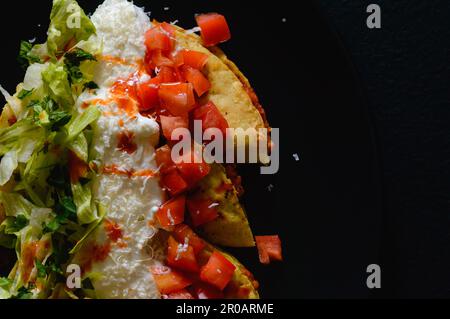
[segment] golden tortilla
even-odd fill
[[[220,205],[217,208],[219,215],[217,219],[200,227],[201,234],[208,240],[217,245],[228,247],[255,247],[254,238],[245,212],[239,201],[236,189],[232,184],[231,180],[227,177],[225,169],[221,164],[211,164],[211,173],[201,181],[199,185],[199,191],[202,197],[207,198]],[[229,189],[222,189],[221,186],[225,184],[229,185]]]
[[[253,128],[258,129],[267,127],[264,119],[260,112],[255,106],[245,87],[251,89],[250,85],[248,81],[231,61],[228,60],[223,52],[216,48],[209,50],[202,45],[202,41],[200,37],[194,34],[187,34],[182,28],[177,28],[176,35],[177,43],[183,48],[208,54],[209,58],[205,68],[205,74],[211,83],[211,88],[208,95],[204,97],[205,101],[212,101],[221,112],[227,121],[230,128],[241,128],[245,130],[249,128]]]

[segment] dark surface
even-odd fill
[[[450,40],[450,3],[446,1],[376,1],[382,7],[382,30],[369,30],[366,26],[366,6],[374,1],[331,1],[321,0],[321,5],[350,52],[368,96],[370,113],[376,128],[376,133],[382,165],[386,204],[386,216],[383,271],[385,275],[384,293],[391,296],[414,297],[450,297],[450,220],[449,207],[450,173],[449,169],[450,147],[449,141],[450,125],[449,89],[450,77],[449,66]]]
[[[246,167],[241,170],[247,192],[245,202],[256,235],[280,234],[283,242],[285,263],[264,267],[258,263],[256,250],[239,250],[233,251],[255,274],[261,283],[262,296],[275,298],[316,297],[367,297],[372,295],[366,286],[366,265],[379,262],[383,231],[382,227],[381,193],[375,148],[363,95],[345,52],[316,9],[309,1],[302,1],[301,10],[290,6],[288,1],[278,1],[276,5],[258,5],[258,14],[252,4],[240,1],[199,1],[194,5],[179,1],[135,1],[139,6],[148,3],[155,19],[179,20],[181,26],[188,28],[194,26],[194,13],[216,11],[226,14],[233,33],[233,40],[222,46],[231,59],[235,61],[252,83],[266,109],[272,126],[281,128],[281,170],[277,176],[260,176],[256,167]],[[15,62],[19,39],[30,39],[39,34],[38,41],[43,41],[50,5],[33,2],[27,5],[29,18],[18,21],[0,20],[1,30],[18,30],[14,32],[2,32],[7,47],[3,50],[0,65],[3,71],[2,82],[10,92],[24,75]],[[80,1],[88,11],[92,11],[97,1]],[[301,157],[298,163],[294,159],[295,152]],[[23,5],[17,2],[15,12]],[[170,7],[170,11],[164,11],[163,7]],[[274,188],[269,192],[270,184]]]

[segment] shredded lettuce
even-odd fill
[[[74,103],[73,97],[68,74],[63,66],[58,64],[50,64],[47,69],[42,72],[42,77],[44,84],[48,91],[51,98],[53,99],[65,109],[69,109]]]
[[[65,68],[68,73],[71,84],[77,84],[85,82],[85,77],[82,71],[81,67],[83,62],[83,66],[90,62],[95,62],[98,60],[92,54],[80,48],[74,48],[74,49],[66,53],[64,57]],[[89,67],[84,69],[89,70]]]
[[[17,168],[20,163],[26,163],[30,158],[35,148],[36,142],[31,139],[24,139],[23,141],[19,141],[20,145],[18,149],[13,149],[4,155],[0,162],[0,186],[2,186],[9,182],[14,172]]]
[[[48,67],[48,63],[42,64],[35,63],[29,66],[26,71],[23,83],[23,89],[28,90],[33,90],[32,96],[37,99],[41,99],[43,97],[42,90],[43,86],[42,73]]]
[[[38,249],[36,253],[35,260],[39,260],[41,262],[47,259],[52,253],[52,244],[51,246],[52,239],[51,234],[42,234],[42,224],[51,215],[51,210],[40,209],[38,210],[34,210],[31,218],[30,225],[22,229],[18,235],[16,251],[18,255],[18,262],[19,266],[14,275],[13,284],[10,288],[9,292],[13,295],[17,295],[23,288],[30,290],[29,287],[34,287],[34,283],[36,280],[40,280],[37,276],[37,271],[34,271],[36,267],[36,261],[32,268],[25,273],[20,265],[22,265],[21,258],[30,258],[22,253],[29,250],[29,244],[33,242]],[[41,289],[29,291],[31,293],[28,299],[39,297],[41,291],[45,290],[45,287],[41,287]],[[45,285],[45,280],[40,283]]]
[[[83,246],[88,238],[101,223],[106,215],[106,209],[100,202],[98,205],[98,217],[96,221],[91,224],[90,224],[83,237],[79,240],[75,246],[68,254],[73,255],[80,251],[80,250]]]
[[[53,7],[51,13],[50,20],[51,20],[48,32],[47,46],[50,57],[57,57],[65,48],[69,42],[74,40],[76,43],[82,40],[86,40],[96,32],[94,25],[75,0],[53,0]]]
[[[17,120],[22,120],[25,115],[24,108],[21,102],[17,97],[13,96],[11,96],[0,84],[0,93],[3,95],[9,106],[13,112]]]
[[[20,48],[19,61],[27,69],[23,85],[19,84],[16,93],[12,96],[0,86],[0,91],[6,98],[8,106],[0,128],[0,186],[8,185],[0,189],[0,203],[5,215],[0,226],[0,246],[15,249],[17,261],[7,280],[0,277],[0,299],[7,298],[25,299],[47,297],[53,293],[49,288],[54,288],[65,274],[63,270],[73,254],[79,250],[91,234],[101,223],[106,213],[105,208],[94,200],[90,175],[76,183],[70,181],[67,160],[69,150],[84,162],[89,163],[92,132],[88,127],[99,118],[102,112],[94,105],[79,113],[75,106],[75,99],[86,89],[97,89],[97,85],[93,82],[97,56],[102,50],[102,41],[93,36],[97,30],[75,0],[53,0],[47,43],[36,45],[23,41]],[[31,245],[37,245],[39,251],[34,258],[33,272],[29,273],[23,269],[23,258],[28,258],[24,253]]]
[[[72,184],[72,189],[74,201],[77,208],[77,212],[78,222],[83,225],[87,224],[91,224],[93,222],[98,219],[97,211],[95,203],[92,198],[91,183],[88,183],[82,186],[81,183]]]
[[[75,137],[75,139],[69,143],[67,147],[74,153],[76,154],[78,158],[87,163],[88,161],[88,151],[89,147],[87,139],[83,131],[80,134]]]
[[[10,179],[20,163],[26,163],[31,157],[37,145],[45,140],[45,132],[31,121],[26,119],[21,121],[8,128],[0,129],[0,156],[3,156],[0,163],[0,186],[5,185]]]
[[[0,299],[9,299],[11,296],[10,292],[9,292],[12,282],[10,279],[6,278],[0,278]]]
[[[7,128],[0,129],[0,156],[4,155],[13,149],[18,150],[23,149],[23,156],[26,152],[26,148],[23,148],[23,144],[30,140],[37,141],[41,140],[44,136],[44,133],[40,127],[36,126],[34,122],[28,119],[24,119]]]
[[[26,199],[21,195],[16,193],[8,193],[0,191],[0,203],[3,207],[6,216],[11,217],[16,217],[20,215],[30,218],[33,209],[38,208]]]
[[[96,121],[100,117],[101,113],[97,106],[91,106],[84,111],[84,112],[73,118],[71,122],[67,126],[67,133],[66,142],[70,143],[85,129],[92,123]]]
[[[41,61],[39,57],[32,52],[33,46],[34,45],[27,41],[21,41],[19,53],[19,55],[17,59],[19,63],[24,69],[28,67],[31,64],[36,63],[40,63]]]
[[[0,186],[2,186],[6,184],[11,178],[18,165],[17,151],[13,150],[3,156],[0,163]]]

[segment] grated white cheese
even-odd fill
[[[218,203],[214,203],[212,204],[208,207],[209,209],[220,206],[220,204]]]
[[[121,228],[126,245],[120,246],[113,244],[107,260],[92,264],[92,272],[101,274],[100,279],[92,280],[98,298],[119,299],[152,299],[161,298],[150,270],[151,266],[161,266],[164,258],[163,248],[148,246],[149,240],[155,236],[156,230],[148,225],[163,202],[163,192],[156,177],[142,176],[130,177],[117,175],[99,174],[94,183],[94,197],[107,207],[107,219],[116,222]],[[92,14],[92,20],[97,29],[97,40],[103,42],[103,55],[123,59],[130,63],[120,64],[104,61],[99,62],[95,72],[94,80],[100,87],[95,93],[85,92],[79,97],[77,104],[80,110],[83,104],[94,99],[103,99],[108,101],[111,85],[119,79],[125,79],[138,70],[132,62],[145,57],[144,33],[151,27],[150,20],[142,9],[125,0],[107,0]],[[114,165],[123,170],[158,170],[155,161],[155,148],[159,141],[159,127],[156,120],[138,115],[130,118],[126,114],[118,115],[107,115],[103,114],[94,125],[93,150],[100,167]],[[137,149],[132,155],[118,149],[118,135],[125,130],[132,133]],[[107,236],[104,227],[99,227],[90,239],[99,244],[105,243]],[[118,108],[114,101],[98,107],[104,112],[115,112]]]

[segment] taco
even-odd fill
[[[152,22],[144,10],[125,0],[105,0],[89,18],[74,0],[54,0],[47,41],[42,44],[21,43],[19,62],[26,67],[25,78],[13,96],[0,87],[7,101],[0,119],[0,245],[16,251],[17,259],[8,276],[0,279],[0,298],[94,298],[109,299],[132,298],[141,299],[156,298],[258,298],[258,283],[239,261],[214,245],[230,247],[254,247],[255,241],[245,212],[239,201],[240,179],[233,167],[208,162],[201,151],[207,146],[190,141],[189,148],[175,153],[177,129],[192,130],[194,120],[201,121],[203,130],[212,129],[225,133],[227,128],[269,128],[264,112],[248,81],[215,45],[230,38],[225,18],[218,14],[198,15],[201,36],[168,23]],[[281,247],[271,246],[270,257],[279,260]]]

